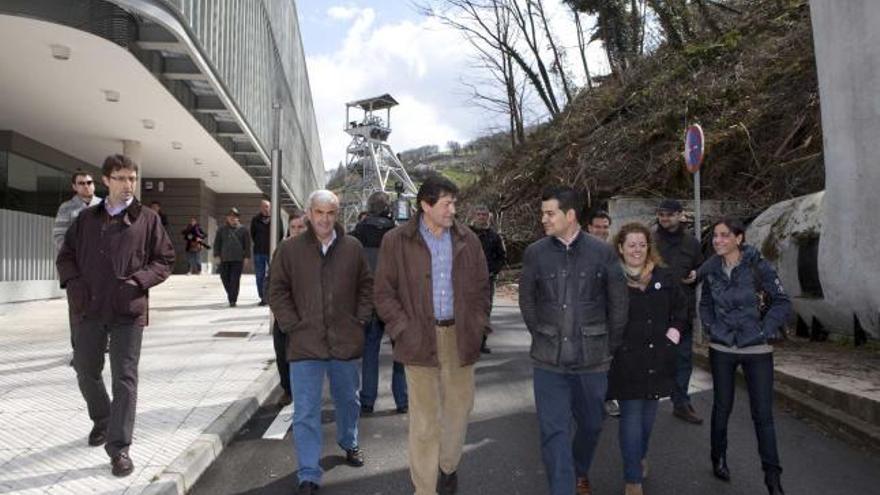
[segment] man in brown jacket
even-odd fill
[[[409,394],[409,455],[411,476],[417,495],[452,494],[457,492],[457,470],[466,434],[468,418],[474,402],[474,364],[478,360],[483,336],[488,330],[489,298],[487,265],[479,239],[469,228],[454,221],[457,186],[447,179],[437,176],[426,179],[416,195],[420,211],[412,220],[386,234],[380,248],[374,294],[378,314],[386,324],[386,331],[395,342],[394,360],[404,363]]]
[[[363,354],[365,322],[372,316],[372,277],[362,246],[355,238],[348,236],[336,221],[340,201],[332,191],[318,190],[310,195],[307,203],[308,231],[281,243],[273,258],[270,271],[269,304],[282,332],[288,334],[287,356],[294,403],[293,437],[298,459],[299,495],[316,493],[323,473],[319,464],[322,443],[321,407],[324,376],[329,375],[330,391],[334,402],[337,427],[337,443],[345,452],[347,464],[358,467],[363,465],[364,458],[358,444],[358,420],[360,409],[358,397],[360,364],[357,360]]]
[[[104,202],[83,211],[68,230],[56,261],[61,285],[67,290],[75,341],[74,362],[78,383],[94,426],[88,437],[88,445],[97,446],[106,443],[105,449],[110,456],[114,476],[128,476],[134,469],[128,452],[132,439],[135,416],[139,361],[143,329],[148,320],[148,290],[168,279],[174,260],[174,249],[160,218],[153,210],[143,207],[133,195],[138,177],[138,166],[128,156],[112,155],[103,164],[103,181],[110,191]],[[102,377],[105,350],[109,336],[113,399],[111,404]]]

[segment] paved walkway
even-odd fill
[[[56,300],[0,305],[0,493],[28,494],[139,493],[180,455],[269,368],[274,357],[266,307],[256,307],[257,296],[253,277],[243,276],[239,308],[228,308],[218,276],[174,276],[151,292],[150,326],[145,330],[141,357],[138,409],[131,454],[136,471],[123,480],[111,476],[109,460],[103,449],[87,447],[86,437],[92,426],[77,386],[74,370],[68,366],[70,355],[66,300]],[[109,388],[109,361],[105,368],[105,382]],[[234,332],[225,336],[216,335],[220,332]]]

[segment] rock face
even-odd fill
[[[876,28],[880,23],[880,3],[875,0],[854,0],[843,2],[828,0],[812,0],[811,7],[819,85],[826,170],[826,194],[822,211],[822,229],[818,252],[820,276],[826,299],[833,303],[851,307],[850,328],[860,327],[873,337],[880,337],[880,193],[880,92],[880,32]]]

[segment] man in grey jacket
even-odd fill
[[[546,237],[530,245],[525,251],[520,283],[519,303],[523,318],[532,337],[530,353],[534,368],[534,392],[541,439],[542,456],[552,495],[591,494],[588,473],[601,429],[607,385],[607,373],[613,352],[622,340],[628,312],[627,284],[619,260],[610,245],[581,231],[578,216],[581,207],[578,194],[567,186],[546,189],[542,197],[541,216]]]
[[[228,302],[230,307],[236,307],[240,286],[240,281],[245,261],[250,258],[251,248],[251,240],[248,231],[240,222],[240,211],[233,206],[226,216],[226,224],[217,231],[213,245],[214,257],[219,259],[219,273],[225,290],[227,294]]]
[[[95,195],[95,184],[91,174],[79,171],[73,174],[71,178],[71,186],[75,194],[72,198],[61,204],[56,215],[53,230],[53,238],[56,256],[60,251],[64,241],[66,232],[82,210],[100,203],[102,199]],[[73,324],[70,324],[71,332],[70,336],[72,349],[74,344]],[[69,318],[73,317],[69,310]],[[71,358],[71,367],[73,362]]]

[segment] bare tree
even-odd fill
[[[588,89],[592,90],[593,86],[592,82],[592,78],[586,56],[587,43],[586,43],[580,18],[580,14],[576,8],[571,7],[575,23],[579,53],[582,63]]]
[[[543,4],[543,0],[527,0],[527,2],[534,5],[535,11],[541,22],[548,43],[554,58],[554,66],[560,78],[567,101],[571,101],[572,97],[572,92],[570,88],[568,72],[565,65],[565,54],[554,40]]]

